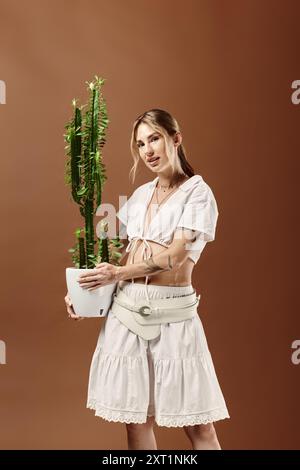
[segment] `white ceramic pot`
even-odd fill
[[[69,296],[71,300],[73,309],[76,315],[83,317],[104,317],[107,315],[113,299],[113,295],[117,286],[117,282],[103,286],[91,291],[82,288],[77,280],[81,274],[92,271],[92,269],[82,269],[70,267],[71,268],[66,268],[66,279]]]

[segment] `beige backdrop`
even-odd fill
[[[199,311],[231,418],[215,424],[224,449],[299,448],[299,366],[291,362],[291,343],[300,337],[295,262],[299,238],[296,192],[298,176],[300,106],[291,103],[291,83],[300,77],[300,64],[298,55],[300,6],[298,1],[223,0],[151,0],[106,1],[86,0],[0,0],[0,79],[6,82],[6,105],[0,105],[1,135],[1,306],[0,339],[7,344],[7,363],[0,366],[0,444],[3,449],[53,448],[126,449],[125,424],[105,422],[85,407],[89,367],[102,320],[94,319],[76,323],[68,320],[64,305],[66,267],[71,265],[68,249],[74,242],[73,232],[82,222],[76,205],[71,201],[69,188],[64,185],[64,126],[71,113],[71,100],[75,97],[86,100],[85,82],[96,74],[107,79],[104,88],[110,122],[104,156],[108,176],[103,201],[117,204],[119,195],[130,195],[135,187],[153,178],[152,174],[141,167],[135,186],[130,185],[128,173],[132,163],[129,146],[132,124],[137,115],[149,108],[159,107],[173,113],[181,126],[189,161],[213,189],[220,212],[215,241],[207,246],[194,272],[193,283],[202,296]],[[155,428],[159,449],[191,448],[182,428]]]

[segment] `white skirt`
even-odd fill
[[[95,351],[93,355],[90,369],[88,389],[87,408],[95,410],[95,415],[109,421],[128,423],[145,423],[148,416],[154,416],[158,426],[177,427],[205,424],[230,417],[219,385],[201,321],[198,315],[190,319],[174,323],[161,324],[161,336],[152,340],[145,340],[132,332],[118,320],[110,309],[101,329]],[[149,284],[148,288],[149,298],[153,299],[179,296],[193,292],[193,286],[161,286]],[[119,285],[126,294],[135,299],[145,298],[145,285],[123,281]]]

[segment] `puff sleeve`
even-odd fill
[[[129,210],[131,197],[127,200],[126,196],[122,196],[120,199],[120,204],[122,203],[121,199],[125,200],[125,202],[117,213],[116,215],[120,221],[119,231],[119,235],[121,239],[127,238],[128,234],[127,228],[129,216]]]
[[[177,226],[197,231],[196,244],[201,241],[208,242],[213,241],[215,238],[216,226],[219,213],[216,200],[212,191],[208,184],[203,181],[201,183],[196,185],[186,202],[181,216]]]
[[[122,206],[120,210],[118,211],[116,215],[119,219],[121,223],[125,226],[127,226],[128,220],[128,205],[129,200],[127,200]]]
[[[124,196],[120,197],[119,202],[120,200],[120,205],[124,199],[125,201],[121,208],[116,214],[121,223],[120,226],[120,231],[123,236],[126,237],[128,231],[127,226],[129,222],[129,219],[133,220],[135,216],[138,211],[137,203],[136,203],[138,192],[137,188],[129,198],[128,200],[126,196]]]

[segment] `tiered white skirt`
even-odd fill
[[[145,340],[132,332],[115,317],[112,311],[109,311],[99,335],[97,344],[91,363],[88,388],[87,407],[95,411],[95,415],[109,421],[128,423],[145,423],[148,416],[154,416],[158,426],[178,427],[209,423],[230,417],[216,374],[201,321],[198,315],[190,319],[175,323],[161,324],[161,336],[152,340]],[[194,290],[191,285],[186,287],[160,286],[148,284],[149,299],[179,296],[190,293]],[[122,290],[132,298],[138,299],[145,298],[144,285],[122,281]]]

